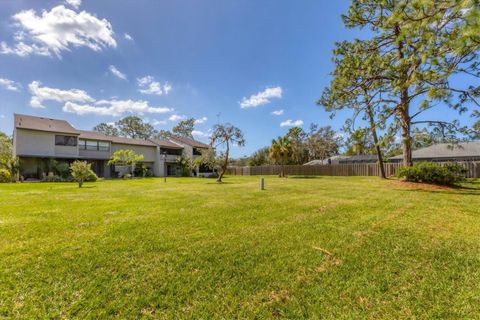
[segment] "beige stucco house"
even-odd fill
[[[113,153],[121,149],[129,149],[144,156],[143,164],[151,170],[154,176],[175,175],[179,172],[177,161],[181,156],[193,158],[199,155],[202,149],[210,148],[206,144],[187,138],[173,138],[169,140],[151,139],[147,140],[110,136],[98,132],[78,130],[65,120],[54,119],[18,114],[14,114],[14,120],[13,149],[14,155],[20,157],[22,164],[22,175],[26,178],[39,178],[43,163],[49,159],[53,159],[69,163],[75,160],[86,160],[92,164],[92,168],[98,176],[107,178],[114,177],[118,172],[116,168],[107,164]],[[202,175],[202,168],[197,168],[195,175]]]

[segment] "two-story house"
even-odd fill
[[[210,146],[191,139],[175,138],[168,140],[151,139],[147,140],[110,136],[98,132],[78,130],[65,120],[52,119],[18,114],[14,114],[14,120],[13,149],[14,155],[21,159],[22,167],[21,175],[27,178],[39,178],[46,162],[50,159],[70,163],[77,159],[86,160],[92,164],[92,168],[99,177],[111,178],[116,174],[116,168],[107,164],[113,153],[121,149],[129,149],[144,156],[143,164],[151,170],[154,176],[175,175],[178,171],[177,159],[182,155],[193,158],[203,149]],[[202,168],[197,168],[197,174],[202,174]]]

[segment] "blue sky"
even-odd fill
[[[290,125],[299,124],[306,129],[311,122],[340,129],[348,113],[340,113],[333,121],[315,102],[330,79],[328,75],[332,69],[331,54],[335,42],[360,36],[357,31],[344,28],[340,15],[346,12],[349,4],[348,0],[328,1],[234,0],[186,1],[141,0],[121,1],[66,0],[50,1],[19,1],[0,1],[0,130],[9,133],[13,132],[13,112],[66,119],[79,129],[90,129],[99,122],[113,122],[126,115],[139,114],[158,129],[169,129],[185,116],[200,119],[195,132],[199,140],[207,141],[208,130],[218,121],[232,123],[244,131],[247,143],[244,148],[234,150],[234,156],[238,157],[270,144],[271,139],[286,132]],[[446,110],[442,117],[451,118],[452,114]],[[70,23],[62,25],[61,18]]]

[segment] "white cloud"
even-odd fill
[[[85,11],[76,12],[61,5],[53,8],[49,11],[43,10],[39,16],[34,9],[19,12],[12,17],[19,30],[15,32],[13,45],[9,45],[4,42],[0,42],[0,53],[7,54],[15,54],[21,56],[27,56],[31,54],[44,55],[50,55],[54,54],[61,58],[61,51],[70,51],[72,47],[87,47],[95,51],[100,51],[106,47],[111,47],[115,48],[117,44],[113,36],[114,34],[110,22],[105,19],[99,19],[94,15]]]
[[[252,95],[248,98],[244,97],[240,103],[241,108],[248,108],[257,107],[261,105],[267,104],[271,102],[270,99],[275,98],[281,98],[282,96],[282,88],[280,87],[270,87],[259,93]]]
[[[152,113],[161,114],[173,111],[173,109],[166,107],[151,107],[147,101],[140,100],[138,101],[132,100],[101,100],[94,103],[94,105],[86,104],[81,105],[70,101],[66,102],[63,107],[63,111],[80,115],[91,114],[102,115],[119,116],[125,113],[137,113],[141,114],[146,113]]]
[[[115,66],[111,65],[109,67],[109,71],[116,77],[125,80],[127,80],[127,78],[125,74],[118,70]]]
[[[209,137],[211,136],[211,132],[205,132],[197,130],[193,130],[192,133],[193,136],[196,137]]]
[[[55,88],[42,87],[40,82],[34,81],[29,85],[29,89],[32,95],[30,105],[36,108],[44,108],[43,101],[50,100],[64,103],[63,111],[80,115],[90,114],[114,116],[118,116],[127,113],[136,113],[141,114],[145,113],[158,114],[173,112],[172,108],[160,106],[151,106],[148,101],[138,100],[121,100],[114,98],[107,100],[97,100],[89,96],[87,92],[77,89],[63,90]]]
[[[170,84],[166,81],[163,85],[159,82],[155,80],[153,76],[148,75],[141,78],[137,78],[137,84],[140,92],[144,94],[166,95],[170,92],[172,88]]]
[[[17,92],[20,91],[21,85],[15,81],[3,78],[0,78],[0,87],[2,87],[6,89],[6,90],[15,91]]]
[[[124,37],[126,40],[133,41],[133,37],[127,33],[124,33]]]
[[[174,115],[170,116],[168,120],[173,122],[182,120],[186,119],[186,116],[182,115],[172,114]]]
[[[284,110],[282,109],[278,110],[276,110],[271,112],[272,115],[279,116],[284,114]]]
[[[201,124],[205,123],[208,119],[207,117],[203,117],[199,119],[196,119],[194,123],[197,124]]]
[[[302,126],[304,122],[301,120],[289,120],[291,119],[284,121],[280,123],[280,126],[283,127],[293,127]]]
[[[96,101],[85,92],[85,91],[77,89],[63,90],[55,88],[41,87],[41,83],[37,81],[33,81],[33,82],[29,84],[29,90],[32,95],[30,105],[35,108],[44,108],[43,101],[48,100],[60,102],[74,101],[77,102],[91,102]]]
[[[1,120],[2,119],[6,118],[5,115],[1,114],[0,115]]]
[[[76,9],[77,9],[81,6],[82,0],[65,0],[65,3],[75,8]]]
[[[151,123],[153,123],[151,124],[155,126],[159,125],[163,125],[167,124],[167,121],[165,120],[159,120],[153,119]]]

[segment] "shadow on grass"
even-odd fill
[[[290,176],[287,178],[292,179],[319,179],[323,177],[319,176]]]

